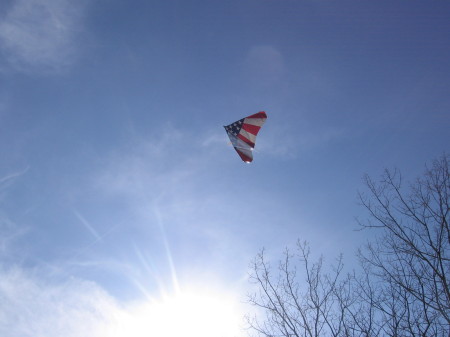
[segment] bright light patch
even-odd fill
[[[236,310],[236,305],[229,299],[213,294],[207,294],[183,293],[176,296],[167,298],[161,301],[153,302],[138,306],[119,319],[119,325],[115,330],[114,337],[146,337],[150,336],[161,337],[237,337],[243,335],[240,326],[240,316]]]

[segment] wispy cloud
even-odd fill
[[[20,266],[20,262],[23,249],[17,248],[17,238],[25,235],[26,229],[18,226],[0,211],[0,296],[1,300],[0,311],[0,335],[7,337],[19,337],[94,336],[113,336],[107,332],[114,326],[110,323],[123,313],[113,298],[93,282],[72,278],[65,278],[65,281],[61,281],[61,277],[53,278],[49,275],[55,275],[55,271],[41,266],[26,269]]]
[[[179,182],[184,181],[200,166],[190,162],[192,157],[190,145],[193,141],[192,137],[183,133],[169,125],[162,128],[158,137],[143,137],[137,134],[129,135],[133,140],[125,148],[117,150],[108,157],[106,169],[94,177],[93,184],[98,187],[104,192],[133,198],[156,199],[173,188]]]
[[[15,241],[20,237],[26,234],[28,230],[26,227],[19,228],[4,212],[0,211],[0,259],[4,261],[9,260],[9,258],[14,256],[15,258],[19,257],[15,250],[12,248]]]
[[[4,184],[8,183],[8,182],[13,180],[13,179],[18,177],[26,173],[29,169],[28,165],[25,169],[14,172],[6,175],[2,177],[0,177],[0,187]]]
[[[278,84],[284,77],[286,70],[283,55],[275,47],[268,45],[264,45],[260,46],[253,46],[248,53],[245,62],[247,69],[249,78],[260,85],[267,86]]]
[[[75,210],[73,211],[75,215],[89,232],[94,236],[97,241],[101,241],[101,237],[92,225],[77,211]]]
[[[0,47],[9,66],[18,71],[31,72],[36,71],[55,72],[63,70],[73,62],[78,52],[76,38],[79,33],[86,1],[54,0],[14,0],[0,25]]]
[[[31,267],[24,268],[16,257],[11,263],[0,262],[0,336],[17,337],[89,336],[93,337],[154,336],[166,336],[155,332],[162,325],[155,318],[159,307],[152,307],[152,300],[165,293],[169,294],[193,281],[203,286],[222,282],[212,278],[220,274],[227,260],[225,252],[232,249],[232,270],[241,269],[237,273],[239,277],[245,270],[247,249],[240,250],[238,240],[244,230],[234,233],[222,223],[237,223],[233,219],[219,220],[224,212],[228,214],[228,196],[236,203],[234,196],[221,192],[219,188],[198,190],[204,184],[205,176],[216,167],[214,150],[218,141],[210,140],[180,131],[172,127],[162,127],[154,137],[135,135],[134,140],[102,160],[103,164],[88,183],[90,188],[94,188],[96,198],[114,199],[119,197],[123,209],[127,208],[127,226],[122,233],[133,243],[134,253],[115,252],[121,248],[115,247],[105,256],[99,251],[93,253],[84,251],[69,259],[47,259],[43,262],[24,258]],[[116,287],[129,283],[116,280],[117,284],[111,287],[100,278],[93,282],[96,278],[90,271],[104,275],[108,272],[121,279],[128,278],[131,286],[142,292],[142,298],[131,304],[114,298]],[[101,220],[89,213],[89,208],[82,205],[71,206],[73,214],[94,238],[102,237],[102,248],[111,243],[105,236]],[[9,243],[5,250],[12,252]],[[187,254],[189,262],[182,261]],[[219,329],[216,334],[224,335]]]
[[[314,126],[294,127],[293,125],[284,123],[283,125],[275,125],[265,132],[263,137],[259,137],[258,142],[256,146],[256,150],[263,153],[274,157],[291,159],[296,157],[301,153],[313,150],[319,147],[339,140],[346,136],[346,130],[342,128],[322,126],[318,127]]]
[[[218,129],[216,132],[207,134],[205,138],[205,139],[202,140],[201,145],[204,147],[210,147],[218,145],[222,146],[227,143],[228,139],[224,131]]]

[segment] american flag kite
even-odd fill
[[[253,158],[252,152],[255,146],[256,137],[263,124],[264,124],[267,118],[266,112],[262,111],[255,114],[248,116],[233,123],[224,127],[230,139],[233,146],[238,154],[244,162],[248,163],[252,162]]]

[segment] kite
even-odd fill
[[[255,146],[256,137],[259,131],[265,122],[267,118],[266,112],[262,111],[255,114],[248,116],[237,121],[231,124],[224,127],[233,146],[238,154],[244,162],[248,163],[252,162],[253,158],[252,152]]]

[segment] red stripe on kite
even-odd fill
[[[250,116],[249,116],[245,118],[267,118],[267,116],[265,112],[264,111],[260,111],[262,112],[259,112]]]
[[[249,145],[253,148],[255,145],[256,144],[252,142],[241,134],[237,134],[239,135],[237,137],[244,142]]]
[[[252,162],[253,158],[249,157],[242,152],[237,148],[235,148],[236,151],[244,162]]]
[[[256,136],[259,131],[262,128],[259,126],[253,125],[244,123],[242,127],[242,129],[243,129],[248,132]]]

